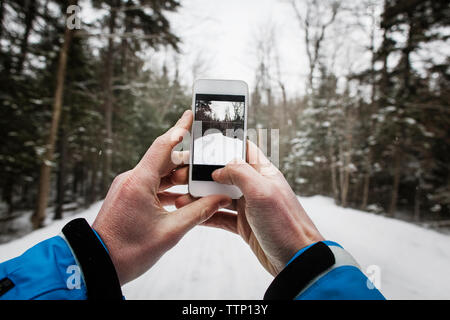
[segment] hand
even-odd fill
[[[275,276],[279,273],[298,250],[315,242],[324,240],[302,207],[297,198],[282,174],[262,153],[253,143],[248,142],[247,155],[249,164],[243,161],[235,161],[222,168],[213,172],[213,179],[219,183],[237,185],[244,195],[226,209],[236,210],[238,214],[222,211],[217,212],[202,225],[217,227],[239,234],[249,245],[266,270]],[[191,204],[195,199],[186,194],[175,201],[175,205],[180,208]]]
[[[118,275],[121,285],[133,280],[146,271],[168,250],[176,244],[184,234],[196,225],[205,221],[209,218],[220,208],[231,204],[231,199],[223,195],[217,195],[205,197],[193,202],[174,212],[168,212],[162,206],[173,205],[176,199],[183,195],[163,191],[177,184],[186,184],[188,180],[188,167],[174,165],[173,149],[182,139],[184,134],[189,130],[193,120],[192,112],[188,109],[176,125],[163,135],[157,138],[137,165],[131,170],[121,174],[115,178],[98,215],[93,223],[93,227],[99,234],[108,249]],[[187,153],[182,153],[177,156],[189,157]]]

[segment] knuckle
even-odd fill
[[[203,222],[208,219],[209,215],[209,214],[211,210],[209,206],[205,206],[201,208],[199,214],[197,224],[199,224]]]
[[[164,145],[166,144],[165,140],[166,140],[164,135],[160,135],[162,136],[159,136],[154,140],[153,145],[155,145],[159,146]]]
[[[267,191],[267,196],[270,201],[274,202],[278,202],[282,199],[283,195],[283,194],[279,187],[274,184],[270,184],[270,186]]]
[[[254,186],[253,191],[252,199],[259,202],[262,202],[267,205],[270,206],[279,201],[281,197],[280,190],[275,186],[272,183],[268,183],[262,186]]]
[[[138,183],[132,174],[127,174],[123,179],[120,185],[120,196],[126,199],[130,199],[135,197],[140,194],[139,193]]]
[[[180,196],[179,198],[175,199],[174,204],[176,208],[178,208],[182,207],[184,203],[184,198],[183,200]]]
[[[114,189],[119,185],[121,180],[123,180],[123,173],[118,175],[113,179],[110,189]]]
[[[124,172],[117,175],[113,180],[109,189],[113,191],[117,189],[127,177],[130,173],[131,170]]]
[[[228,164],[226,167],[226,171],[229,179],[230,178],[232,180],[237,178],[241,173],[241,169],[240,164]]]
[[[127,172],[123,172],[123,173],[118,174],[113,180],[112,184],[117,184],[125,178],[127,174]]]

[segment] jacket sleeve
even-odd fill
[[[265,293],[264,299],[271,300],[289,299],[300,300],[384,300],[385,298],[381,293],[364,274],[357,263],[350,254],[343,249],[339,244],[331,241],[324,241],[315,243],[302,249],[290,260],[286,266],[275,278]]]
[[[68,300],[91,299],[123,299],[119,281],[113,264],[106,248],[97,234],[84,219],[75,219],[68,223],[62,230],[61,235],[56,236],[39,243],[28,250],[20,256],[0,264],[0,299],[11,300],[50,299],[58,300],[63,299]]]

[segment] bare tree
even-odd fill
[[[269,23],[260,29],[260,33],[255,38],[256,57],[257,64],[256,79],[256,85],[259,89],[264,99],[269,107],[273,105],[273,91],[272,86],[274,70],[274,59],[275,49],[277,45],[276,42],[276,36],[275,25]]]
[[[194,81],[200,77],[203,77],[211,68],[211,60],[207,57],[205,55],[202,51],[199,51],[199,52],[195,54],[191,67],[192,80]]]
[[[281,158],[285,158],[290,140],[294,135],[294,131],[299,113],[294,110],[294,105],[288,103],[287,92],[281,69],[279,46],[277,40],[278,37],[276,25],[269,22],[259,28],[259,32],[255,37],[256,60],[255,89],[254,95],[259,95],[253,99],[252,106],[253,112],[258,115],[260,125],[262,116],[265,115],[265,125],[269,128],[275,128],[279,130],[279,139],[272,141],[270,135],[267,143],[277,149]]]
[[[378,27],[378,22],[376,10],[379,1],[375,0],[367,0],[362,3],[363,7],[368,9],[363,14],[363,18],[368,18],[370,23],[366,26],[361,23],[360,25],[364,33],[368,34],[369,42],[367,49],[370,53],[371,58],[370,61],[370,72],[369,76],[370,90],[369,115],[374,114],[376,107],[376,97],[377,93],[376,86],[376,74],[375,65],[377,57],[376,52],[377,49],[375,44]],[[373,156],[371,147],[369,147],[365,156],[364,166],[365,166],[364,172],[362,193],[361,209],[365,209],[368,205],[370,186],[370,181],[372,173],[372,160]],[[369,119],[369,132],[374,132],[376,123],[371,116]]]
[[[314,0],[291,0],[290,2],[300,27],[304,33],[304,39],[306,51],[309,63],[308,85],[309,93],[311,93],[314,89],[314,78],[320,62],[322,48],[326,32],[335,21],[340,8],[340,1],[336,0],[328,0],[324,1]],[[301,4],[303,4],[305,8],[301,8]]]
[[[326,59],[326,48],[329,42],[326,35],[330,30],[335,22],[341,7],[341,1],[333,0],[320,1],[316,0],[290,0],[290,4],[295,14],[296,19],[303,34],[303,38],[309,66],[306,85],[307,91],[307,103],[310,107],[315,104],[315,100],[317,87],[315,78],[328,82],[328,73],[333,70],[336,57],[336,49],[330,56],[331,62]],[[342,165],[344,159],[343,155],[347,154],[343,149],[342,140],[336,137],[336,129],[329,125],[325,138],[328,150],[324,150],[323,156],[328,158],[330,173],[332,194],[336,202],[342,202],[342,189],[348,190],[347,179],[344,179],[345,171]],[[329,106],[332,99],[336,98],[335,92],[337,88],[335,83],[332,81],[327,84],[328,90],[323,98],[324,112],[329,119]],[[346,191],[344,197],[346,200]]]

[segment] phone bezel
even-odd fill
[[[195,118],[195,98],[197,94],[211,94],[234,95],[240,95],[245,96],[244,121],[244,150],[243,154],[244,160],[246,159],[247,145],[246,147],[247,127],[247,120],[249,101],[248,84],[241,80],[228,80],[206,79],[199,79],[194,82],[192,98],[192,110]],[[195,197],[201,197],[216,194],[224,194],[229,196],[233,199],[237,199],[241,197],[242,193],[238,187],[230,185],[219,184],[219,183],[212,181],[200,181],[192,180],[193,152],[190,153],[188,192]],[[190,150],[193,150],[193,135],[191,130]]]

